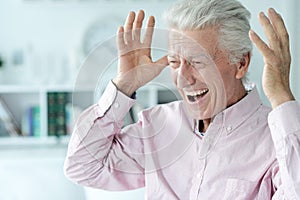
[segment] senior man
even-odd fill
[[[185,0],[176,4],[166,12],[165,17],[170,29],[168,54],[154,63],[151,58],[151,43],[154,25],[154,16],[148,19],[146,32],[142,42],[140,29],[144,18],[144,11],[130,12],[124,26],[119,28],[117,41],[119,53],[118,74],[108,85],[99,102],[83,112],[77,123],[71,138],[65,164],[65,172],[68,177],[77,183],[92,187],[110,190],[129,190],[146,186],[146,199],[300,199],[300,109],[292,94],[289,84],[290,58],[288,34],[281,16],[273,9],[268,9],[268,18],[261,12],[258,18],[268,39],[268,44],[261,40],[257,34],[250,29],[249,22],[250,13],[237,0]],[[170,66],[173,80],[183,100],[153,107],[141,112],[137,123],[122,128],[123,119],[135,101],[134,92],[157,76],[166,66]],[[263,106],[256,88],[246,87],[245,78],[249,66],[252,48],[250,38],[262,55],[265,63],[262,81],[264,91],[274,109]]]

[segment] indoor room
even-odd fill
[[[68,179],[64,173],[64,166],[69,142],[77,120],[83,111],[98,102],[110,81],[117,76],[118,70],[117,29],[123,25],[129,12],[143,9],[145,13],[145,19],[151,16],[155,17],[152,58],[156,60],[168,53],[168,31],[162,14],[176,1],[167,0],[27,0],[1,0],[0,6],[0,124],[0,200],[133,200],[148,199],[145,188],[140,188],[123,192],[98,189],[77,184]],[[289,34],[291,55],[292,62],[291,67],[290,86],[296,100],[300,100],[300,67],[300,44],[299,40],[300,30],[297,14],[300,8],[300,1],[239,0],[251,13],[250,26],[263,40],[267,40],[257,17],[260,11],[266,12],[270,6],[280,13],[284,20]],[[143,110],[161,104],[163,104],[183,99],[173,83],[169,66],[166,66],[159,75],[136,91],[136,102],[124,118],[124,126],[138,121],[139,113]],[[263,90],[262,77],[264,66],[264,60],[257,48],[253,46],[250,65],[247,76],[254,87],[255,84],[264,105],[271,106]],[[116,109],[120,106],[114,103]]]

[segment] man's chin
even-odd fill
[[[200,120],[207,119],[212,117],[212,112],[210,112],[206,110],[194,109],[190,107],[188,107],[188,115],[194,119]]]
[[[199,120],[211,119],[213,117],[209,117],[205,115],[200,115],[196,116],[198,115],[193,115],[189,114],[189,115],[192,119]]]
[[[220,112],[224,109],[218,108],[210,108],[210,109],[207,107],[203,108],[187,105],[187,103],[185,103],[187,107],[188,115],[194,119],[198,120],[209,119],[213,118],[215,116]]]

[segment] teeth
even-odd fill
[[[207,92],[209,90],[207,88],[196,92],[186,92],[186,95],[193,96],[193,97],[199,95],[201,95]]]

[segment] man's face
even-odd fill
[[[234,91],[237,84],[235,76],[237,68],[231,65],[226,52],[218,48],[218,38],[217,31],[213,28],[207,28],[199,31],[172,31],[169,36],[169,48],[168,59],[171,70],[172,78],[177,88],[181,95],[190,115],[195,119],[206,119],[211,118],[231,104],[235,97],[235,93]]]

